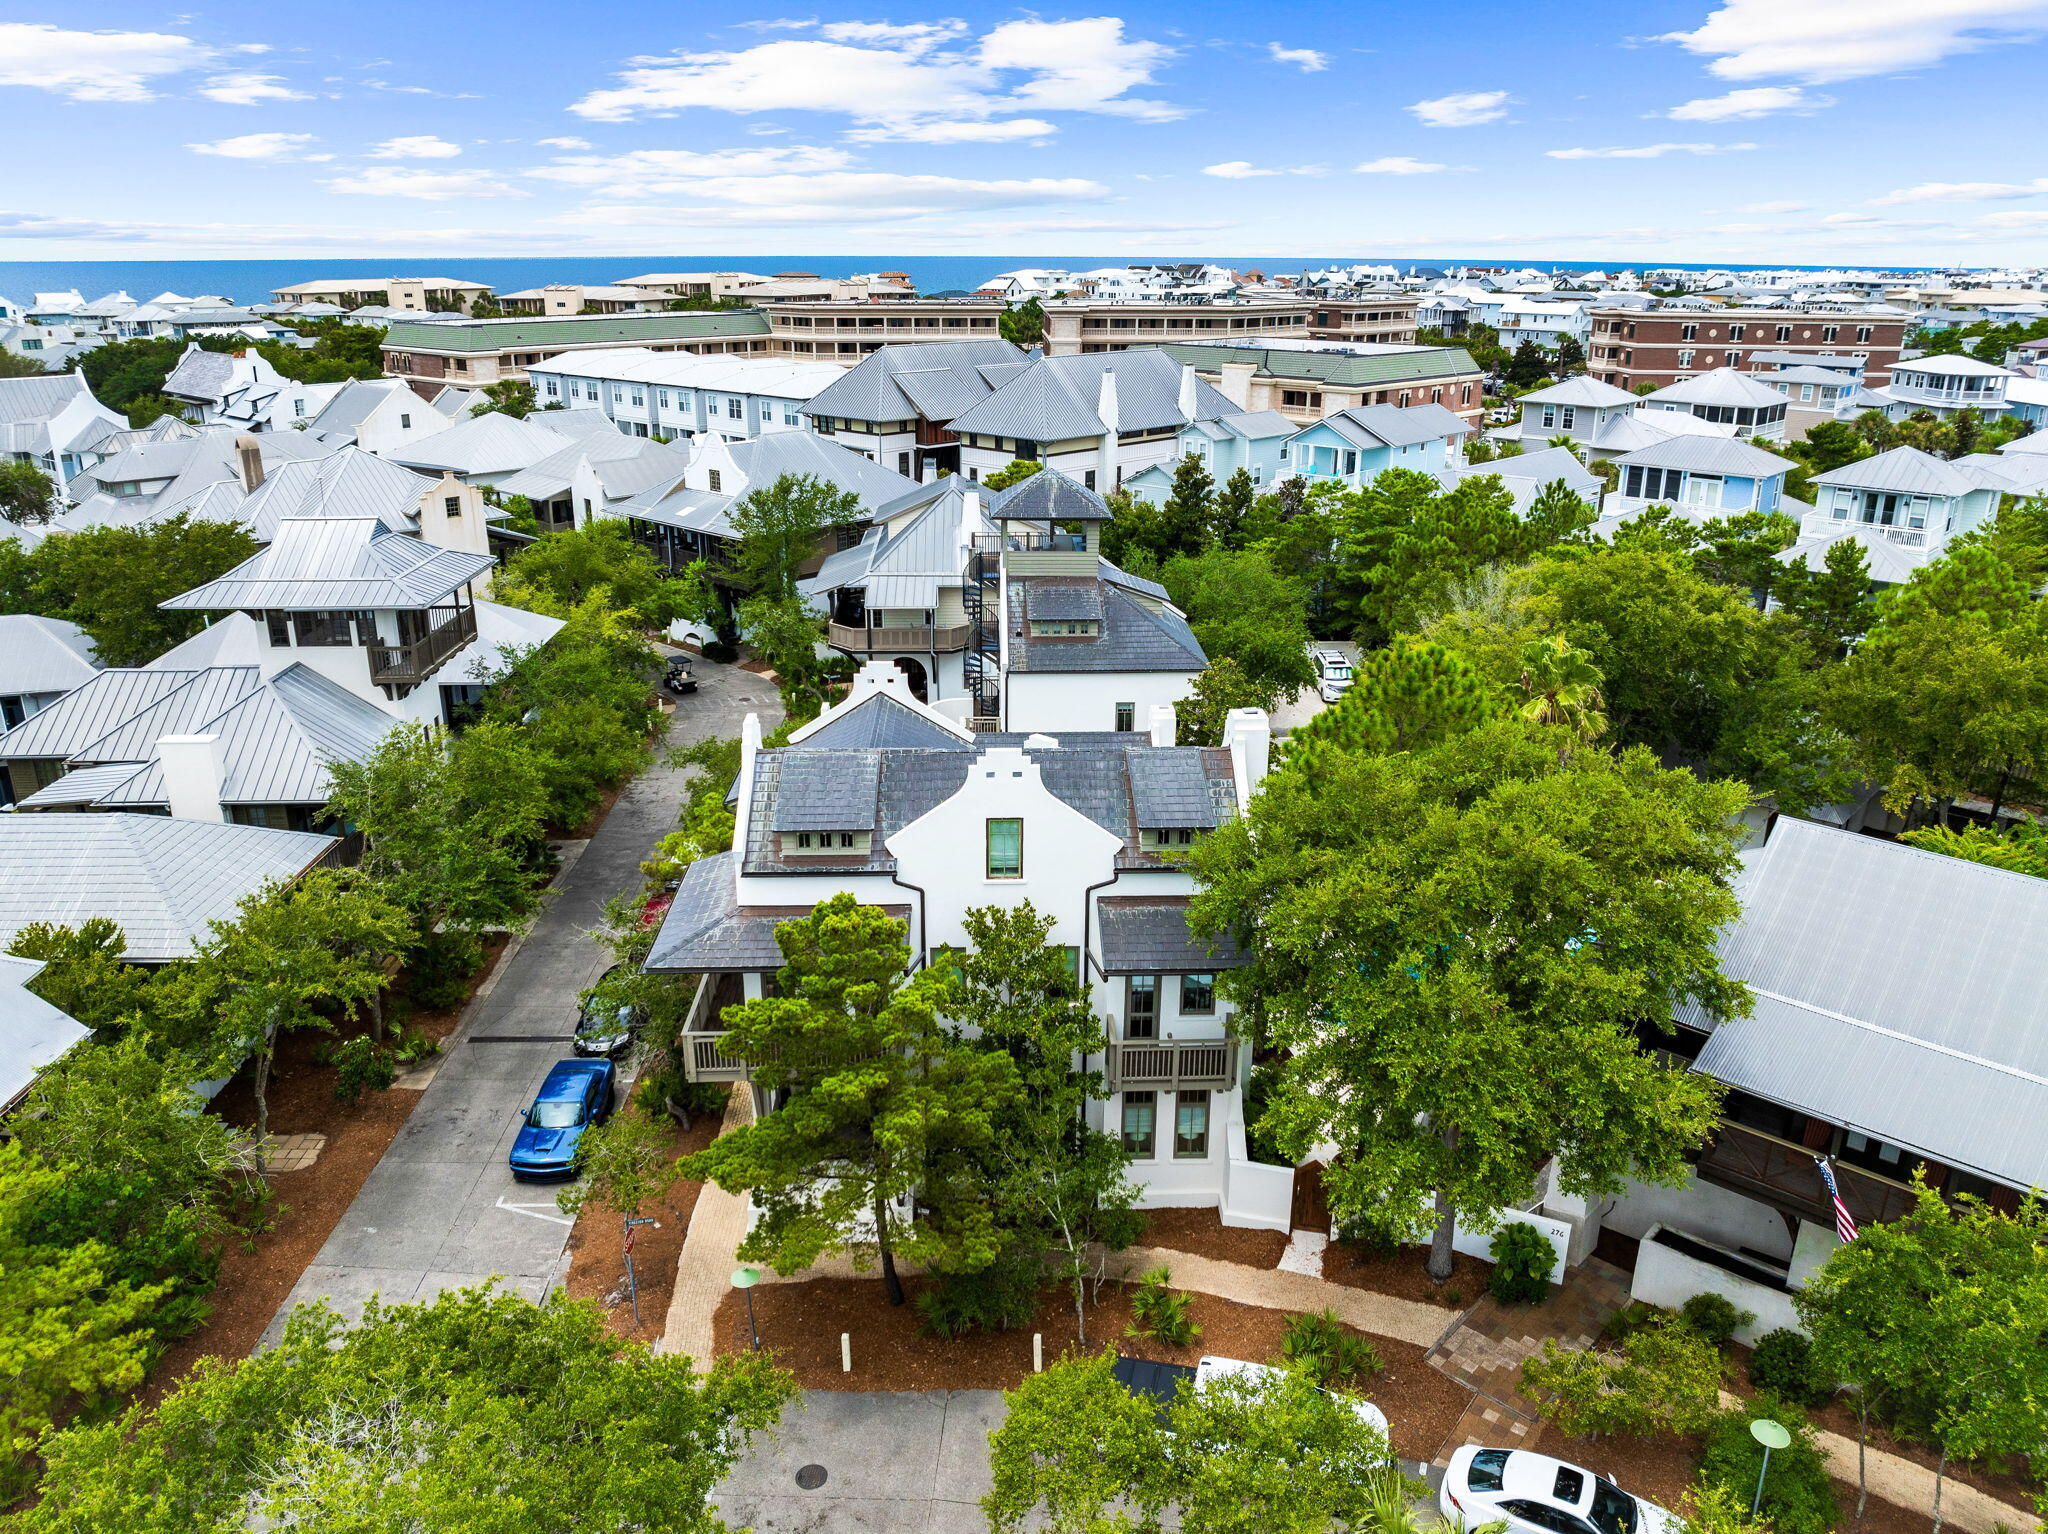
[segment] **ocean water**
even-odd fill
[[[267,302],[273,289],[296,282],[345,277],[381,278],[409,274],[447,276],[487,283],[501,293],[556,282],[600,284],[647,272],[740,270],[768,274],[792,270],[828,277],[883,271],[905,271],[921,292],[972,288],[1001,272],[1031,267],[1077,270],[1128,265],[1140,260],[1212,260],[1239,270],[1257,269],[1271,275],[1352,263],[1436,266],[1501,265],[1561,271],[1616,270],[1623,266],[1704,269],[1800,269],[1780,265],[1655,262],[1532,261],[1458,257],[1397,259],[1357,254],[1327,257],[1044,256],[675,256],[376,259],[347,259],[0,262],[0,294],[25,303],[33,293],[76,289],[91,299],[122,288],[139,301],[167,291],[187,295],[219,295],[239,303]]]

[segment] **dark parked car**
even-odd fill
[[[555,1063],[526,1114],[509,1156],[511,1174],[519,1181],[565,1181],[575,1175],[575,1152],[584,1130],[611,1114],[616,1070],[609,1059],[570,1059]]]
[[[691,664],[687,657],[677,656],[669,660],[664,672],[662,684],[667,691],[678,696],[693,694],[697,689],[698,685],[693,675]]]
[[[577,1054],[585,1056],[616,1056],[626,1048],[635,1032],[645,1020],[645,1011],[621,993],[629,974],[628,966],[618,965],[606,971],[583,999],[576,1025],[574,1047]]]

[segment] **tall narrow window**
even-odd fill
[[[1022,877],[1022,821],[1016,818],[997,818],[986,821],[986,877],[990,879],[1017,879]]]
[[[1149,1040],[1157,1037],[1158,1002],[1159,989],[1157,975],[1132,975],[1128,980],[1125,1035],[1127,1039]]]
[[[707,471],[708,487],[712,492],[720,492],[722,488],[722,476],[721,471],[714,469]]]
[[[1120,732],[1132,732],[1135,727],[1135,702],[1119,702],[1114,705],[1115,731]]]
[[[1184,1090],[1176,1093],[1176,1104],[1174,1134],[1174,1157],[1179,1158],[1204,1158],[1208,1151],[1210,1094],[1207,1090]]]
[[[1151,1091],[1124,1092],[1122,1104],[1122,1138],[1125,1149],[1135,1156],[1149,1157],[1154,1154],[1156,1127],[1156,1094]]]

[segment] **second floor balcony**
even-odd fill
[[[827,625],[827,641],[838,649],[864,654],[904,651],[915,652],[952,652],[964,649],[971,638],[973,628],[968,624],[940,624],[864,626],[832,622]]]
[[[476,609],[466,604],[452,608],[430,608],[422,616],[429,626],[415,636],[395,645],[371,644],[367,648],[372,683],[389,688],[411,688],[430,678],[448,659],[477,637]]]
[[[1236,1040],[1225,1038],[1187,1041],[1126,1041],[1107,1044],[1106,1075],[1108,1090],[1204,1088],[1227,1091],[1236,1085],[1238,1049]]]

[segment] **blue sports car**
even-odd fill
[[[609,1058],[562,1060],[553,1066],[525,1116],[509,1156],[510,1173],[519,1181],[568,1180],[575,1175],[575,1150],[586,1128],[610,1115],[616,1070]]]

